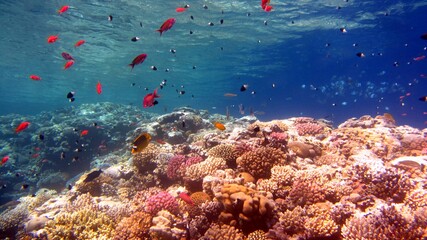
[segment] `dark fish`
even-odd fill
[[[72,189],[72,185],[70,183],[67,187],[68,190],[71,190]]]
[[[419,98],[420,101],[427,102],[427,96],[423,96]]]
[[[28,188],[30,186],[27,184],[23,184],[21,187],[22,190],[24,190]]]
[[[258,126],[257,126],[252,130],[256,133],[260,131],[260,127]]]
[[[190,19],[193,20],[194,20],[194,18],[191,14]]]
[[[248,85],[247,84],[243,84],[240,89],[241,92],[243,92],[247,90]]]
[[[190,34],[193,34],[193,32],[194,31],[190,30]]]
[[[178,92],[180,95],[186,94],[184,93],[186,92],[182,90]]]
[[[69,92],[66,97],[69,99],[73,98],[75,93],[76,92]]]
[[[141,152],[141,151],[147,147],[151,139],[151,135],[147,133],[142,133],[134,140],[132,144],[132,148],[131,153],[134,154]],[[154,105],[158,104],[156,102],[158,101],[154,101],[153,104]]]
[[[140,22],[140,27],[142,27],[142,22]]]
[[[74,59],[70,54],[66,52],[62,52],[62,54],[61,54],[64,59],[68,61],[70,60],[74,60]]]
[[[420,38],[424,40],[427,40],[427,33],[425,33],[421,35]]]
[[[183,121],[182,123],[182,127],[185,128],[186,126],[185,122]]]
[[[111,15],[109,15],[108,18],[109,21],[112,21],[113,20],[113,16]]]
[[[132,40],[130,41],[135,42],[137,41],[141,38],[137,37],[134,37],[130,39]]]
[[[96,178],[99,177],[102,172],[101,168],[100,170],[95,170],[88,174],[87,175],[85,179],[84,178],[83,182],[86,182],[84,183],[92,181]]]
[[[223,24],[224,22],[224,20],[222,18],[220,21],[220,24]]]
[[[73,97],[69,99],[69,102],[74,102],[75,100],[75,98]]]
[[[39,134],[39,138],[42,142],[44,140],[45,136],[43,134]]]
[[[155,66],[151,66],[151,68],[153,71],[157,71],[157,67]]]
[[[63,160],[65,159],[65,152],[61,152],[60,159]]]
[[[360,52],[356,53],[356,57],[357,56],[362,58],[366,56],[365,55],[363,52]]]
[[[213,22],[209,22],[208,25],[210,26],[214,26],[214,23]]]
[[[174,54],[176,53],[176,50],[174,49],[170,49],[170,52]]]
[[[96,121],[95,123],[94,121],[93,126],[96,127],[97,125]]]

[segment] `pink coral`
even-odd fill
[[[167,171],[167,175],[170,179],[175,180],[176,180],[182,177],[183,176],[182,167],[185,163],[186,161],[186,157],[183,155],[176,155],[170,159],[168,163]]]
[[[167,192],[163,191],[159,193],[148,198],[145,206],[145,210],[149,213],[153,215],[160,211],[161,210],[166,210],[174,214],[178,213],[179,209],[179,206],[177,200],[171,195]]]
[[[309,135],[316,135],[322,133],[324,129],[324,127],[316,123],[313,123],[310,122],[306,123],[301,123],[296,125],[296,128],[300,136]]]

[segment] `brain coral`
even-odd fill
[[[261,147],[254,150],[248,152],[237,158],[237,164],[239,169],[244,172],[248,172],[256,178],[269,178],[271,173],[270,169],[276,164],[282,163],[286,161],[287,157],[281,150],[269,147]]]
[[[116,234],[113,240],[119,240],[123,239],[134,240],[142,239],[148,237],[148,231],[151,225],[152,218],[150,214],[145,212],[134,212],[130,217],[124,218],[119,222],[115,230]]]
[[[153,215],[155,214],[161,210],[166,210],[176,215],[179,211],[179,206],[177,200],[171,195],[167,192],[165,191],[161,191],[161,192],[148,198],[146,202],[145,209],[147,212]]]

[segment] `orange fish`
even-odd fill
[[[52,35],[47,38],[47,42],[50,44],[56,42],[58,39],[58,35]]]
[[[180,12],[178,13],[186,11],[186,8],[181,7],[177,7],[179,8],[176,8],[176,12]]]
[[[85,40],[80,40],[76,42],[74,46],[74,47],[78,47],[84,44],[85,42]]]
[[[0,166],[2,166],[9,160],[9,156],[4,156],[6,157],[3,157],[1,161]]]
[[[213,125],[218,129],[222,131],[224,131],[226,128],[223,124],[218,122],[214,122]]]
[[[100,82],[99,80],[96,86],[97,93],[100,95],[102,92],[102,86]]]
[[[230,93],[225,93],[224,96],[227,97],[236,97],[237,95],[238,94]]]
[[[21,123],[15,130],[16,133],[18,133],[26,129],[30,124],[30,122],[25,121]]]
[[[40,77],[36,75],[30,75],[30,79],[37,81],[41,80],[41,77]]]
[[[59,14],[61,14],[65,12],[69,9],[69,6],[65,5],[61,7],[58,11]]]
[[[70,60],[66,62],[64,66],[64,70],[70,68],[74,63],[74,61],[72,60]]]
[[[80,136],[84,136],[87,135],[89,131],[87,130],[82,130]]]

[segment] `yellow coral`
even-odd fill
[[[265,232],[261,230],[255,230],[257,231],[252,232],[248,235],[247,240],[267,240],[267,237],[265,236]]]
[[[226,161],[228,165],[235,165],[236,156],[235,153],[235,149],[233,145],[225,144],[221,144],[211,148],[208,152],[208,156],[222,158]]]
[[[206,160],[196,164],[194,164],[190,166],[186,169],[186,178],[195,181],[201,180],[204,177],[212,174],[217,170],[226,168],[226,162],[224,159],[220,158],[212,157],[208,157]]]
[[[46,225],[45,228],[50,240],[73,239],[112,239],[115,234],[115,226],[114,221],[105,214],[101,212],[97,211],[92,211],[87,209],[83,209],[78,211],[72,212],[64,212],[57,215],[54,220],[49,221]]]

